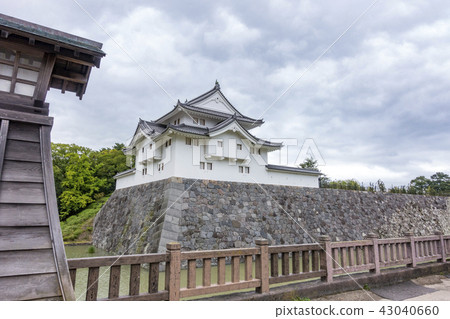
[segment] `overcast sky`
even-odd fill
[[[97,1],[77,0],[86,12],[73,0],[16,0],[2,3],[2,13],[101,42],[107,55],[102,61],[100,69],[93,69],[86,94],[81,102],[72,92],[64,94],[52,89],[47,98],[55,123],[52,135],[53,142],[78,144],[96,149],[126,142],[133,134],[139,118],[153,120],[171,110],[177,99],[191,99],[212,88],[217,78],[223,92],[235,107],[247,116],[265,119],[265,125],[252,131],[258,136],[267,139],[282,138],[298,142],[288,148],[288,161],[272,153],[274,164],[293,164],[306,138],[313,139],[326,163],[319,168],[332,179],[354,179],[366,183],[382,179],[388,186],[406,184],[418,175],[429,176],[437,171],[450,172],[450,6],[448,1],[419,0],[415,1],[378,1],[313,65],[314,61],[372,4],[374,0],[284,1]],[[282,96],[283,92],[296,81],[294,85]]]

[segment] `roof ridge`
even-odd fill
[[[219,86],[217,81],[216,79],[216,83],[214,87],[208,91],[192,99],[187,101],[187,103],[189,103],[193,101],[198,100],[201,98],[205,98],[203,97],[208,96],[217,91],[220,91],[220,84]]]

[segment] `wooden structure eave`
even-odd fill
[[[0,14],[0,45],[5,44],[9,47],[13,46],[27,50],[43,52],[50,57],[55,57],[53,63],[46,63],[51,75],[45,89],[54,88],[58,89],[65,93],[65,91],[75,92],[77,96],[81,99],[85,92],[92,67],[99,67],[101,58],[106,54],[101,50],[102,44],[97,42],[52,29],[8,16]]]
[[[49,104],[45,102],[47,93],[50,88],[73,92],[81,99],[86,89],[92,67],[99,67],[101,58],[106,54],[101,50],[102,44],[42,26],[0,14],[0,64],[13,74],[0,74],[0,79],[10,87],[3,85],[0,91],[0,294],[0,300],[75,300],[61,233],[52,165],[50,132],[53,124],[53,118],[49,116]],[[32,73],[33,77],[20,77],[18,71]]]

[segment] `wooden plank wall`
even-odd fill
[[[62,248],[62,238],[55,238],[55,231],[51,228],[55,226],[60,233],[59,221],[52,220],[50,213],[48,187],[54,187],[53,182],[44,182],[48,174],[48,160],[50,149],[43,150],[43,145],[50,145],[50,136],[42,132],[46,130],[50,131],[51,126],[15,120],[0,117],[0,266],[0,300],[66,299],[73,299],[73,291],[67,292],[65,287],[60,283],[64,283],[64,273],[61,273],[59,259],[63,258],[65,263],[65,255],[55,251],[55,243],[59,244],[58,250]],[[42,143],[43,136],[49,140]],[[50,203],[53,207],[56,203]]]

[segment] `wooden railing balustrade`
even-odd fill
[[[320,268],[321,262],[321,254],[323,254],[322,247],[318,244],[305,244],[301,245],[271,246],[268,249],[270,257],[270,274],[269,283],[271,284],[288,282],[312,278],[322,277],[322,276],[326,275],[326,271]],[[279,260],[281,257],[281,269],[279,269]]]
[[[269,292],[269,285],[318,278],[331,283],[335,275],[348,274],[358,272],[370,272],[377,276],[381,269],[396,266],[416,267],[418,263],[435,262],[446,262],[450,255],[450,235],[445,236],[439,233],[432,236],[415,237],[410,233],[405,233],[405,238],[380,239],[374,234],[368,234],[364,240],[341,242],[331,242],[329,236],[321,236],[319,243],[294,245],[268,246],[268,241],[264,239],[255,239],[256,247],[250,248],[198,251],[181,251],[180,243],[168,243],[166,253],[71,259],[68,260],[71,278],[74,288],[77,278],[77,269],[88,268],[85,300],[98,300],[98,285],[101,267],[110,267],[109,273],[108,296],[99,300],[177,300],[183,298],[250,289],[255,289],[256,294]],[[120,284],[121,274],[124,264],[129,268],[129,285],[127,295],[120,295]],[[142,293],[141,268],[145,267],[148,272],[148,289]],[[182,264],[186,269],[186,281],[181,283]],[[159,291],[160,281],[161,274],[164,279],[164,288]],[[227,275],[226,270],[227,266],[231,270]],[[164,267],[166,272],[159,273]],[[201,278],[197,278],[201,270]]]
[[[110,267],[109,272],[109,283],[108,296],[105,300],[168,300],[169,296],[167,282],[164,290],[158,292],[159,278],[159,269],[160,263],[166,263],[167,266],[171,255],[164,253],[159,254],[131,255],[68,259],[70,275],[73,287],[75,288],[77,269],[84,268],[88,268],[88,274],[85,288],[86,292],[86,301],[92,301],[97,300],[100,271],[100,267]],[[121,269],[122,265],[130,265],[129,295],[119,296]],[[148,285],[148,291],[145,293],[140,293],[141,277],[141,268],[144,264],[148,265],[149,276]]]

